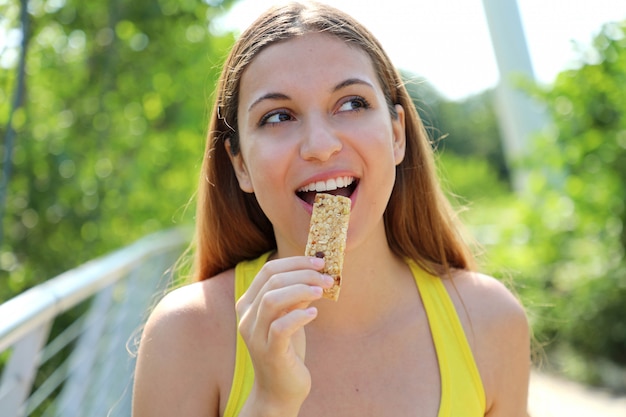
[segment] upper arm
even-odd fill
[[[528,389],[531,359],[530,354],[530,334],[528,321],[523,307],[516,297],[500,282],[493,278],[484,275],[466,273],[454,279],[454,286],[458,288],[458,298],[461,309],[465,309],[465,317],[460,313],[485,389],[488,417],[527,417]]]
[[[217,416],[219,412],[219,362],[223,360],[219,346],[224,337],[215,318],[207,308],[197,284],[174,291],[163,298],[156,307],[148,319],[140,342],[136,367],[133,397],[133,417],[186,416]]]
[[[493,417],[506,417],[510,416],[521,417],[527,417],[528,388],[530,373],[531,356],[530,351],[530,335],[529,326],[526,315],[520,303],[503,286],[497,290],[501,303],[494,309],[492,322],[489,326],[485,344],[481,348],[484,352],[483,357],[491,358],[484,366],[490,374],[489,387],[491,392],[489,408],[486,416]]]

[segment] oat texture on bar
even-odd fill
[[[322,272],[333,277],[336,283],[330,288],[324,290],[323,297],[337,301],[342,281],[342,272],[351,204],[350,198],[323,193],[318,193],[315,198],[306,248],[305,255],[325,258],[325,266]]]

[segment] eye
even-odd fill
[[[277,110],[279,111],[274,111],[264,115],[259,123],[260,126],[271,125],[269,126],[276,125],[288,121],[293,120],[292,116],[287,112],[283,110]]]
[[[340,106],[337,112],[349,111],[358,111],[370,108],[370,105],[367,100],[362,97],[356,96],[348,98],[345,102],[343,102]]]

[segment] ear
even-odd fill
[[[403,108],[400,104],[396,104],[395,107],[397,113],[397,117],[392,119],[393,143],[394,154],[395,160],[396,165],[400,164],[403,160],[405,155],[406,147],[405,113]]]
[[[252,193],[254,192],[251,179],[249,173],[242,155],[241,150],[237,155],[233,155],[230,142],[228,138],[224,143],[226,150],[231,162],[241,190],[247,193]]]

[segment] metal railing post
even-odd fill
[[[22,416],[25,410],[24,404],[30,393],[32,387],[32,383],[38,367],[38,359],[41,349],[45,344],[48,337],[51,325],[51,320],[40,325],[39,327],[23,336],[22,339],[15,343],[8,363],[2,375],[2,381],[0,387],[0,416],[13,416],[18,417]]]
[[[126,349],[127,342],[141,326],[149,309],[157,299],[164,294],[172,274],[172,267],[189,242],[190,231],[184,227],[152,234],[129,246],[75,268],[32,288],[0,305],[0,353],[6,353],[6,364],[0,371],[0,417],[20,417],[35,414],[47,417],[60,416],[105,416],[113,412],[125,417],[129,415],[134,358]],[[84,301],[89,303],[88,310],[70,324],[55,320]],[[68,327],[48,340],[50,329],[60,323]],[[57,358],[52,370],[49,359]],[[47,367],[44,374],[38,372],[40,367]]]
[[[78,340],[77,344],[72,353],[69,364],[69,376],[63,388],[59,402],[57,414],[69,417],[80,415],[80,408],[88,388],[89,375],[93,370],[98,352],[97,346],[104,331],[106,314],[112,302],[113,294],[113,286],[109,286],[97,294],[85,320],[83,326],[84,332]]]

